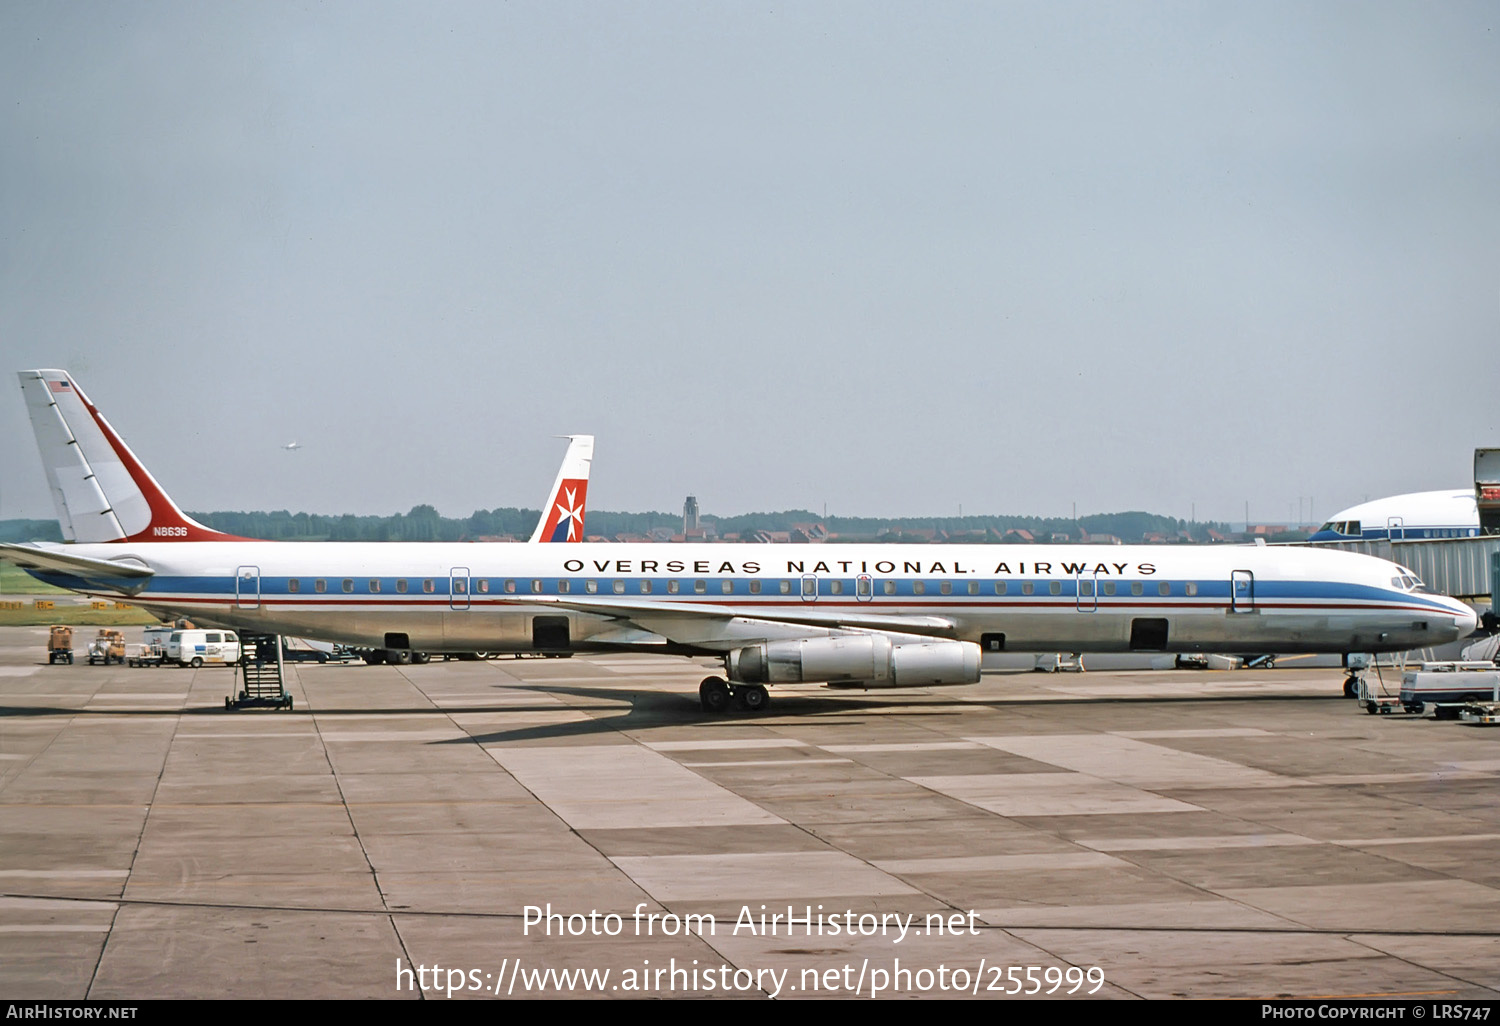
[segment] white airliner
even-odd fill
[[[1336,513],[1309,537],[1309,541],[1394,540],[1411,540],[1437,538],[1474,537],[1481,534],[1475,489],[1454,489],[1403,494],[1365,502]]]
[[[1476,614],[1463,603],[1427,592],[1408,570],[1387,561],[1353,553],[1284,547],[884,545],[492,545],[457,543],[283,543],[236,538],[192,521],[175,505],[63,370],[21,372],[20,376],[67,544],[0,544],[0,556],[46,581],[86,594],[123,597],[145,609],[269,633],[311,637],[398,651],[649,651],[722,658],[726,675],[704,680],[699,695],[706,710],[765,707],[768,683],[811,682],[847,687],[896,687],[969,684],[979,681],[981,651],[1379,652],[1442,644],[1472,632]]]

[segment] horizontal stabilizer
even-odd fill
[[[143,581],[153,576],[154,571],[134,559],[116,561],[99,559],[72,554],[64,550],[44,548],[32,545],[0,543],[0,560],[30,570],[71,574],[93,580],[117,580],[121,583]]]

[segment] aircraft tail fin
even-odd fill
[[[588,481],[594,446],[594,435],[570,435],[570,445],[530,542],[582,542],[584,538],[585,506]]]
[[[64,539],[75,542],[248,540],[209,529],[181,512],[64,369],[25,370],[18,374]]]

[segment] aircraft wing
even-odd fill
[[[24,544],[0,543],[0,559],[26,569],[71,574],[93,581],[116,582],[120,585],[140,584],[154,575],[154,571],[132,557],[130,562],[105,560],[71,554],[65,551]]]
[[[710,603],[664,603],[608,597],[595,601],[548,596],[527,596],[526,605],[547,604],[576,611],[613,617],[631,626],[672,643],[724,651],[758,641],[787,638],[841,629],[920,637],[951,637],[957,625],[947,617],[919,615],[879,615],[858,610],[799,609],[791,613],[767,610],[764,616],[748,615],[746,610]]]

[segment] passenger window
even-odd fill
[[[1158,582],[1158,594],[1162,596],[1166,596],[1170,595],[1170,584],[1167,582]]]
[[[512,579],[508,579],[504,581],[503,589],[506,594],[514,594],[516,591],[516,582]]]
[[[455,594],[467,594],[467,580],[463,578],[452,578],[452,592]]]
[[[487,579],[480,579],[477,583],[478,593],[485,594],[489,593],[490,587],[490,581]]]
[[[1195,596],[1198,590],[1198,586],[1196,582],[1187,582],[1184,587],[1185,594],[1189,596]]]
[[[612,589],[615,594],[624,594],[626,589],[625,581],[621,580],[615,580],[612,585]]]
[[[924,595],[926,590],[924,582],[919,580],[913,582],[913,595]]]
[[[706,593],[706,581],[699,579],[694,582],[694,592],[697,594],[702,594]]]
[[[813,596],[817,595],[817,581],[815,577],[803,577],[802,584],[802,594],[805,596]]]
[[[396,590],[398,593],[405,594],[408,590],[408,583],[406,579],[397,579],[396,584]]]
[[[840,580],[833,580],[829,582],[829,593],[836,595],[843,593],[843,582]]]
[[[968,594],[973,595],[978,595],[980,592],[980,583],[977,581],[970,581],[968,584]]]
[[[1030,581],[1026,581],[1022,583],[1022,595],[1030,595],[1034,594],[1034,582]]]
[[[220,643],[222,639],[220,632],[210,632],[205,635],[205,643]]]
[[[423,593],[432,593],[435,591],[434,582],[432,579],[424,579],[423,584]]]
[[[300,590],[300,580],[296,578],[292,578],[288,580],[287,587],[289,593],[298,593]]]
[[[533,593],[542,593],[543,589],[543,581],[539,579],[533,579],[531,583],[531,589]]]
[[[368,589],[370,593],[379,593],[381,590],[381,583],[379,579],[370,579],[368,582]]]
[[[783,579],[784,580],[779,581],[779,593],[785,595],[791,594],[792,590],[791,585],[791,581]]]
[[[727,579],[721,582],[721,592],[724,594],[732,594],[734,590],[734,581]]]
[[[669,594],[677,594],[680,590],[680,581],[674,579],[667,581],[667,590]]]
[[[761,594],[762,584],[760,580],[753,580],[749,582],[749,593],[753,595],[757,595]]]
[[[648,579],[643,579],[640,583],[640,594],[652,594],[652,581]]]
[[[589,594],[596,594],[598,589],[598,585],[596,580],[587,580],[585,583],[585,591]]]
[[[1095,591],[1094,582],[1089,580],[1078,580],[1078,594],[1083,597],[1088,597],[1093,596]]]
[[[326,593],[326,579],[315,579],[315,593]]]
[[[858,597],[868,597],[872,595],[872,582],[870,578],[866,577],[859,577],[856,583]]]
[[[1008,582],[1004,581],[996,581],[994,587],[994,591],[996,595],[1004,595],[1008,593]]]
[[[1062,591],[1062,582],[1055,580],[1049,582],[1049,592],[1053,595],[1060,595]]]
[[[952,582],[948,581],[943,581],[940,585],[940,593],[944,595],[952,595]]]
[[[557,594],[569,594],[571,581],[565,579],[560,579],[557,583]]]
[[[895,581],[890,580],[882,581],[882,590],[885,595],[894,595],[897,591],[897,586]]]
[[[352,593],[354,589],[354,583],[352,579],[344,579],[342,582],[342,590],[346,593]]]
[[[1112,596],[1116,594],[1116,583],[1112,581],[1106,581],[1101,583],[1102,593],[1107,596]]]
[[[1131,583],[1131,595],[1136,596],[1142,596],[1144,593],[1144,587],[1142,582],[1136,581]]]

